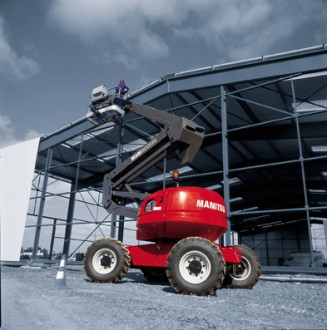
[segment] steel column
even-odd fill
[[[311,266],[313,266],[313,252],[312,235],[310,217],[307,192],[306,180],[303,155],[301,139],[301,134],[299,124],[298,113],[296,108],[293,108],[295,123],[296,125],[299,154],[301,169],[302,179],[303,189],[305,208],[307,223],[310,249],[311,259]],[[296,100],[294,83],[293,79],[291,79],[291,83],[293,100],[293,104],[296,104]]]
[[[65,233],[63,249],[63,255],[65,255],[67,259],[69,256],[69,252],[70,246],[71,236],[73,221],[74,211],[75,209],[76,193],[78,189],[79,174],[82,151],[83,140],[83,136],[82,135],[80,145],[79,156],[77,164],[75,179],[75,182],[71,184],[71,188],[69,202],[67,215],[67,219]]]
[[[119,140],[117,146],[116,166],[117,167],[120,163],[121,165],[121,160],[123,148],[123,135],[124,133],[123,128],[122,121],[119,121],[118,128],[119,132],[118,130]],[[119,218],[117,215],[113,214],[111,216],[112,218],[110,234],[110,237],[115,237],[116,235],[116,222]],[[120,217],[119,226],[119,230],[118,235],[120,240],[122,241],[123,237],[124,223]]]
[[[49,173],[49,169],[51,165],[53,151],[50,147],[47,152],[47,156],[46,161],[44,173],[43,183],[39,209],[37,220],[35,235],[34,239],[33,250],[32,259],[35,259],[38,251],[40,235],[44,210],[46,194],[48,182]]]
[[[118,240],[123,241],[124,233],[124,217],[120,216],[119,215],[119,219],[118,234]]]
[[[67,259],[69,255],[70,243],[72,228],[73,217],[75,205],[76,195],[76,185],[72,183],[71,188],[69,202],[66,225],[64,241],[63,249],[63,253],[62,254],[66,256]]]
[[[51,240],[49,254],[49,260],[53,259],[52,258],[53,251],[54,241],[56,229],[57,219],[54,219],[53,224],[52,232],[51,236]]]
[[[163,189],[167,188],[166,187],[166,176],[167,166],[166,162],[167,164],[166,158],[164,158],[163,169]]]
[[[325,241],[325,248],[327,251],[327,221],[326,218],[323,222],[324,233]],[[326,255],[325,257],[327,257]]]
[[[226,94],[223,86],[221,86],[221,115],[222,137],[222,149],[223,169],[223,173],[224,199],[226,204],[227,220],[227,231],[225,235],[226,239],[224,243],[227,245],[231,245],[231,241],[230,218],[230,199],[229,176],[229,169],[228,148],[227,115],[226,98]]]

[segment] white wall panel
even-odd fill
[[[0,249],[0,261],[19,261],[20,255],[30,195],[33,176],[39,143],[39,138],[35,138],[15,145],[0,149],[0,236],[1,240]]]

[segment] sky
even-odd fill
[[[24,140],[51,133],[84,116],[88,110],[89,99],[92,88],[102,84],[112,87],[118,83],[119,79],[124,78],[131,91],[135,91],[167,74],[299,49],[327,43],[327,0],[321,0],[156,0],[129,0],[121,1],[111,0],[0,0],[0,149]]]
[[[155,1],[147,0],[127,0],[123,2],[112,0],[0,0],[0,148],[20,141],[50,133],[86,115],[91,89],[103,83],[110,87],[115,86],[120,78],[124,78],[131,91],[136,90],[167,74],[219,64],[319,45],[326,42],[327,12],[327,1],[323,0],[176,0]]]

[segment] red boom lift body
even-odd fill
[[[207,189],[196,187],[176,187],[158,191],[148,196],[141,205],[138,216],[137,223],[137,240],[160,242],[160,245],[156,244],[139,245],[127,247],[130,253],[133,266],[138,267],[150,266],[157,267],[165,267],[168,255],[173,245],[181,239],[194,236],[202,237],[211,241],[215,241],[223,235],[227,229],[226,210],[223,198],[218,194]],[[217,244],[224,258],[225,262],[237,263],[241,262],[242,253],[235,247],[233,246],[223,248]]]

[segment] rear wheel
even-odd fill
[[[168,281],[165,268],[157,267],[145,267],[141,269],[145,278],[150,282],[164,282]]]
[[[181,240],[172,248],[168,256],[166,271],[169,282],[177,292],[184,294],[194,294],[202,296],[214,293],[221,285],[225,274],[225,263],[218,247],[209,240],[198,237],[190,237]]]
[[[128,251],[120,241],[112,238],[104,238],[95,241],[89,246],[85,254],[84,261],[84,270],[89,279],[94,282],[109,283],[115,283],[121,280],[126,274],[130,266],[130,256]]]
[[[238,264],[231,264],[227,269],[227,273],[223,282],[223,286],[229,288],[245,288],[249,289],[253,287],[257,282],[261,274],[261,267],[260,262],[258,258],[254,252],[248,247],[244,245],[239,245],[234,246],[241,251],[242,255],[242,261]]]

